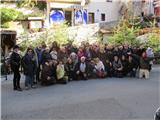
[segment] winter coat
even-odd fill
[[[57,65],[56,73],[58,81],[59,79],[63,79],[65,75],[65,70],[64,65]]]
[[[10,57],[10,62],[12,71],[14,71],[19,70],[21,61],[21,58],[19,54],[15,52],[13,52]]]
[[[50,66],[46,64],[44,64],[43,67],[42,71],[41,76],[42,81],[46,81],[49,76],[51,78],[54,79],[56,78],[56,68],[52,66]]]
[[[80,71],[80,68],[81,62],[79,62],[76,64],[75,71]],[[85,62],[86,66],[85,71],[85,73],[88,73],[89,67],[87,62]]]
[[[137,69],[138,67],[138,62],[136,60],[132,59],[133,60],[129,62],[128,60],[127,71],[129,72],[133,70],[133,69]]]
[[[145,57],[144,58],[139,56],[135,54],[133,54],[132,57],[134,57],[137,61],[138,59],[139,65],[140,70],[141,69],[145,69],[149,70],[150,68],[150,61],[156,58],[152,57],[149,58]]]
[[[43,51],[42,56],[42,64],[44,64],[47,60],[52,59],[50,53],[46,51]]]
[[[22,59],[22,66],[24,69],[24,75],[30,76],[34,76],[36,72],[36,58],[35,60],[33,56],[29,56],[27,53]]]

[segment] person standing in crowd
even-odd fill
[[[57,51],[55,47],[53,47],[50,52],[51,57],[53,60],[57,60]]]
[[[138,62],[134,59],[133,58],[130,54],[128,57],[127,73],[129,76],[130,77],[136,77],[136,72],[138,68]]]
[[[82,47],[79,47],[77,54],[79,61],[81,58],[81,57],[85,56],[85,55],[84,51]]]
[[[104,47],[105,46],[101,45],[98,53],[98,58],[104,63],[106,59],[107,55],[106,57],[106,52]]]
[[[78,58],[77,54],[74,52],[73,51],[70,55],[70,57],[73,63],[74,68],[74,70],[76,66],[79,61]]]
[[[109,61],[109,59],[106,59],[105,63],[104,61],[105,70],[107,74],[108,77],[112,77],[113,75],[113,71],[112,62]]]
[[[35,50],[37,57],[38,60],[36,61],[38,62],[37,65],[36,78],[36,82],[39,82],[40,80],[40,67],[42,60],[42,54],[43,50],[42,49],[42,45],[39,45],[39,46],[35,48]]]
[[[88,66],[88,78],[91,79],[96,78],[97,77],[94,70],[95,68],[95,61],[93,60],[89,61],[91,62],[87,62]]]
[[[98,57],[99,50],[99,46],[95,44],[93,44],[91,48],[92,59],[93,59]]]
[[[57,59],[63,61],[61,62],[67,61],[68,55],[66,48],[63,46],[63,48],[62,46],[58,52],[57,57]]]
[[[20,86],[20,76],[21,78],[19,70],[21,61],[21,58],[19,52],[19,46],[17,45],[16,44],[13,48],[13,52],[10,57],[10,60],[11,68],[14,74],[13,81],[13,89],[18,91],[22,91],[21,87]]]
[[[115,78],[116,77],[122,78],[123,76],[123,67],[121,61],[116,54],[114,57],[114,60],[112,64],[113,64],[113,65],[114,74],[113,72]]]
[[[122,55],[121,57],[121,61],[123,68],[123,76],[126,76],[128,72],[128,61],[125,55]]]
[[[42,55],[42,62],[41,63],[42,65],[46,63],[45,62],[49,59],[53,59],[52,58],[49,52],[49,48],[45,48],[45,50],[43,50]]]
[[[35,56],[34,51],[32,48],[28,48],[27,51],[27,53],[23,56],[22,61],[22,65],[24,69],[25,81],[25,89],[28,90],[29,89],[29,85],[32,87],[30,88],[35,88],[33,81],[34,83],[34,77],[36,73],[36,68],[37,64],[36,66],[36,60]]]
[[[106,60],[107,58],[110,62],[113,61],[113,46],[111,45],[107,45],[105,46],[106,56]]]
[[[78,79],[87,80],[88,78],[88,65],[86,61],[86,58],[84,56],[80,58],[80,62],[78,63],[77,64],[75,69],[76,73],[76,74],[78,77]]]
[[[87,61],[90,62],[92,58],[91,50],[89,45],[88,44],[85,48],[85,56]]]
[[[69,80],[70,81],[75,80],[75,66],[71,58],[68,58],[67,61],[67,65],[66,63],[67,69],[67,73]]]

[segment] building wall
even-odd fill
[[[105,15],[105,22],[108,22],[118,20],[120,16],[119,12],[120,6],[119,7],[119,2],[113,0],[112,2],[106,2],[106,0],[91,0],[91,2],[85,7],[88,11],[89,14],[90,12],[95,14],[95,22],[102,22],[101,19],[101,14],[104,13]]]

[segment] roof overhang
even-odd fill
[[[70,3],[81,4],[82,0],[46,0],[47,2],[51,2],[64,3]]]

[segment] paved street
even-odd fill
[[[5,120],[9,120],[13,119],[18,120],[46,119],[55,120],[62,119],[75,120],[83,119],[98,120],[102,119],[107,120],[153,120],[153,116],[155,111],[160,105],[159,93],[160,91],[160,66],[154,66],[149,80],[145,80],[134,78],[124,78],[120,79],[116,78],[109,78],[96,80],[80,81],[73,81],[66,85],[56,85],[45,87],[40,86],[36,89],[24,90],[23,92],[13,91],[12,88],[12,76],[6,81],[2,79],[2,118]],[[24,78],[22,78],[22,86],[24,89]]]

